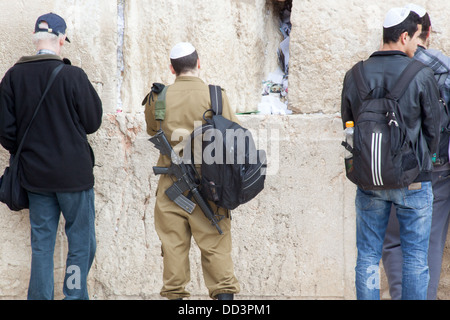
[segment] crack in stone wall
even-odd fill
[[[117,101],[118,99],[117,106],[117,111],[120,112],[123,110],[122,93],[122,87],[124,74],[124,56],[123,52],[124,44],[125,22],[125,17],[124,10],[125,0],[118,0],[117,3],[117,63]]]

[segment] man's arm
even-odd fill
[[[438,108],[440,107],[439,96],[439,90],[432,70],[428,68],[420,71],[424,73],[423,89],[420,94],[422,107],[422,130],[431,154],[436,153],[438,147],[440,130],[440,113]]]
[[[13,94],[9,85],[8,75],[6,75],[2,81],[0,85],[0,142],[2,146],[12,154],[14,154],[17,148],[18,147],[16,143],[17,137],[17,124],[15,114],[14,101]]]
[[[341,95],[341,115],[344,129],[345,129],[345,125],[347,121],[354,121],[350,100],[348,96],[348,93],[350,81],[350,72],[347,72],[343,82],[343,87]]]
[[[82,69],[78,69],[79,73],[76,86],[76,99],[75,103],[77,107],[77,111],[80,121],[84,128],[87,134],[91,134],[95,132],[99,129],[102,122],[102,118],[103,112],[102,107],[102,103],[95,89],[89,80],[87,75]]]

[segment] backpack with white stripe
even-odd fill
[[[400,76],[396,84],[384,98],[375,99],[370,96],[372,92],[364,79],[362,62],[357,63],[352,71],[362,103],[355,118],[355,122],[353,148],[346,146],[353,153],[353,167],[346,165],[348,179],[363,189],[368,190],[396,189],[408,186],[416,179],[420,172],[419,164],[407,131],[400,119],[398,101],[402,96],[417,73],[426,66],[422,63],[417,61],[412,61]]]

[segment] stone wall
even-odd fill
[[[174,80],[168,69],[168,52],[177,41],[190,41],[198,48],[202,64],[202,78],[208,83],[219,84],[226,89],[232,105],[238,111],[255,111],[261,98],[261,83],[277,66],[277,48],[283,38],[278,29],[278,4],[273,0],[226,0],[222,1],[182,0],[86,0],[24,0],[0,2],[0,22],[0,75],[4,73],[21,56],[35,53],[30,38],[36,17],[51,10],[65,17],[72,43],[65,46],[64,55],[87,72],[104,102],[104,117],[101,129],[89,137],[97,158],[95,191],[96,195],[97,255],[89,278],[90,294],[93,299],[159,299],[162,275],[160,243],[154,229],[153,219],[154,195],[158,179],[151,172],[158,155],[148,140],[141,102],[154,82],[170,83]],[[383,16],[390,7],[404,5],[402,1],[386,0],[368,3],[367,1],[293,0],[292,25],[290,53],[289,106],[296,114],[289,116],[263,115],[239,116],[242,123],[252,129],[261,146],[267,149],[269,157],[269,173],[263,194],[233,212],[233,255],[236,273],[241,283],[241,299],[354,299],[355,230],[354,223],[354,186],[346,180],[343,170],[343,151],[341,146],[340,93],[344,73],[358,60],[366,58],[379,47]],[[0,299],[25,299],[29,275],[30,255],[28,211],[13,213],[0,205]],[[450,55],[450,30],[446,27],[444,14],[450,7],[450,2],[416,0],[429,8],[434,26],[433,45]],[[191,282],[188,287],[195,299],[207,299],[207,291],[203,282],[198,249],[193,242],[191,253]],[[65,265],[66,242],[62,220],[55,250],[55,296],[60,299]],[[450,273],[448,266],[450,258],[445,252],[440,298],[447,298]],[[0,151],[0,161],[6,166],[7,153]]]

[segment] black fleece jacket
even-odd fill
[[[94,183],[93,167],[94,163],[94,155],[87,139],[87,134],[93,133],[99,129],[102,119],[102,103],[97,93],[83,70],[75,66],[71,66],[69,61],[54,55],[39,55],[21,58],[5,75],[0,85],[0,144],[12,154],[15,153],[53,70],[60,64],[65,64],[49,91],[32,125],[24,143],[20,159],[22,171],[21,179],[23,187],[32,192],[74,192],[87,190],[93,187]]]

